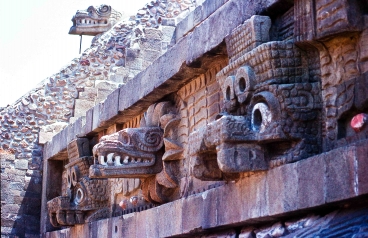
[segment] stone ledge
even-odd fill
[[[366,170],[368,162],[368,141],[366,140],[353,145],[340,148],[294,163],[281,166],[264,172],[260,172],[243,178],[238,181],[162,205],[142,212],[129,214],[63,230],[46,233],[46,237],[56,237],[60,234],[68,234],[68,237],[78,237],[78,232],[83,231],[91,237],[96,234],[100,237],[137,237],[165,237],[179,235],[188,235],[214,228],[244,225],[276,220],[280,217],[330,205],[368,194],[368,171]],[[157,220],[156,216],[170,218],[170,224]]]
[[[176,27],[175,36],[176,34],[176,41],[178,41],[182,38],[195,27],[207,18],[224,4],[229,0],[206,0],[208,1],[204,1],[201,5],[197,6],[195,10],[189,13],[189,14],[186,18],[179,22],[177,26]]]

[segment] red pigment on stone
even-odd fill
[[[368,115],[364,113],[360,113],[353,117],[350,124],[354,131],[359,132],[361,130],[368,120]]]

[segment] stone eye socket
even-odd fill
[[[255,128],[255,129],[259,130],[260,127],[262,123],[262,115],[259,109],[255,109],[257,110],[254,110],[253,117],[253,124]]]
[[[228,86],[226,90],[226,99],[229,100],[230,100],[231,96],[231,88]]]
[[[271,122],[272,118],[272,114],[267,104],[263,102],[260,102],[254,105],[252,112],[251,119],[252,131],[264,132],[267,127]]]
[[[81,203],[84,197],[84,193],[82,189],[80,188],[78,188],[76,192],[75,201],[76,205],[77,204]]]
[[[238,83],[239,87],[239,90],[242,92],[244,92],[246,88],[246,82],[244,77],[241,77],[239,80],[239,85]]]

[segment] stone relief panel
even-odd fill
[[[69,29],[69,34],[82,35],[90,35],[94,36],[107,31],[120,20],[122,14],[118,12],[111,8],[111,6],[102,4],[99,7],[95,6],[91,6],[84,10],[78,10],[76,14],[72,17],[73,26]]]
[[[90,150],[89,144],[79,143],[68,148],[69,161],[63,174],[63,195],[48,202],[51,222],[56,226],[77,224],[113,215],[118,215],[133,211],[138,211],[182,197],[201,187],[218,186],[214,181],[237,180],[244,173],[263,171],[274,167],[304,159],[330,149],[367,138],[368,92],[367,55],[366,51],[367,30],[359,24],[360,16],[351,16],[348,2],[324,1],[314,1],[303,10],[305,14],[294,20],[301,10],[299,3],[271,21],[268,16],[254,16],[235,29],[226,39],[229,61],[217,62],[209,71],[186,84],[176,93],[165,97],[165,101],[152,104],[145,114],[137,117],[120,127],[121,131],[101,137],[99,142]],[[337,21],[321,23],[325,11],[336,11],[336,16],[329,14]],[[301,33],[301,24],[307,26],[311,21],[315,26],[312,32]],[[343,36],[339,30],[342,25],[350,31]]]
[[[235,29],[226,40],[229,49],[235,45],[248,44],[237,38],[240,29],[247,28],[262,29],[252,37],[255,41],[261,35],[264,42],[251,48],[245,48],[241,55],[228,50],[230,59],[230,63],[217,74],[217,80],[221,87],[223,99],[223,108],[217,120],[194,132],[189,136],[190,150],[194,176],[203,180],[212,180],[233,179],[237,177],[237,173],[265,170],[271,167],[303,159],[320,152],[321,130],[321,113],[322,105],[320,84],[317,77],[311,77],[310,69],[306,53],[297,47],[292,40],[266,42],[269,38],[265,36],[269,33],[271,22],[268,17],[260,16],[254,16],[242,25]],[[259,26],[268,26],[263,28]]]
[[[78,138],[70,143],[68,146],[68,155],[69,161],[65,166],[65,170],[62,177],[62,196],[57,197],[47,202],[47,205],[51,224],[56,227],[59,226],[71,226],[109,217],[110,213],[109,202],[110,204],[110,187],[107,179],[91,179],[89,176],[89,168],[93,163],[93,157],[91,156],[89,140],[84,138]]]
[[[163,203],[174,191],[178,184],[175,174],[175,166],[172,162],[182,159],[183,147],[177,140],[177,126],[181,119],[177,115],[176,110],[170,102],[162,102],[150,106],[141,121],[139,128],[127,128],[113,134],[102,137],[99,143],[93,147],[94,163],[90,168],[89,177],[94,178],[142,178],[142,195],[146,201],[153,203]]]
[[[204,127],[209,123],[216,120],[217,115],[221,112],[222,103],[222,94],[220,86],[216,80],[216,74],[224,67],[228,64],[227,60],[222,60],[214,64],[208,72],[194,79],[183,87],[177,92],[176,103],[181,119],[178,130],[179,133],[178,138],[183,145],[185,159],[182,166],[181,172],[180,191],[182,197],[192,193],[217,185],[217,183],[209,182],[203,182],[192,176],[191,175],[191,167],[189,157],[189,153],[193,144],[188,138],[189,134],[199,130]]]
[[[357,141],[367,138],[367,132],[365,127],[356,132],[351,125],[353,118],[358,115],[362,115],[362,119],[368,112],[366,96],[361,96],[368,91],[367,80],[367,59],[366,55],[367,15],[367,1],[320,1],[316,0],[314,5],[312,1],[299,1],[311,5],[303,10],[299,5],[298,1],[294,12],[299,15],[308,9],[310,14],[307,18],[299,18],[295,20],[296,30],[295,35],[296,43],[304,48],[308,45],[318,49],[320,65],[323,108],[323,150],[325,151]],[[308,30],[308,36],[300,32]]]

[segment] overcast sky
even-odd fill
[[[80,37],[76,35],[68,35],[69,29],[72,25],[71,19],[77,10],[82,10],[86,9],[91,5],[98,6],[103,3],[111,5],[114,9],[124,13],[125,16],[135,15],[136,11],[144,6],[148,0],[80,0],[76,1],[68,0],[59,1],[51,0],[3,0],[0,5],[0,83],[0,107],[3,107],[14,102],[23,95],[32,89],[45,78],[57,72],[74,58],[79,57],[79,43]],[[93,37],[83,36],[82,47],[82,52],[89,47]]]

